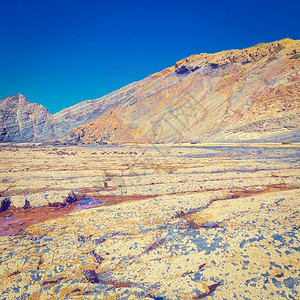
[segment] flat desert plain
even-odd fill
[[[9,198],[11,206],[0,214],[0,289],[1,299],[274,299],[299,299],[300,291],[299,219],[300,186],[299,145],[139,145],[71,146],[15,145],[0,146],[0,186],[2,201]]]

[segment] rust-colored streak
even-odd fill
[[[0,213],[0,222],[8,218],[8,217],[12,219],[12,222],[5,222],[1,225],[0,232],[0,236],[6,236],[21,233],[21,230],[29,227],[34,224],[41,223],[51,219],[59,218],[71,213],[78,204],[78,202],[63,206],[48,206],[35,208],[25,209],[17,209],[13,207],[9,208],[6,212]],[[106,196],[93,195],[89,195],[89,196],[103,201],[104,205],[112,205],[124,202],[134,201],[151,198],[150,196],[116,196],[112,195]],[[81,191],[81,196],[79,196],[79,200],[82,199],[84,194],[88,192],[96,192],[91,190],[85,189],[87,190]]]
[[[156,197],[158,195],[150,195],[152,196],[144,195],[101,195],[97,194],[98,190],[88,189],[84,189],[80,191],[80,192],[87,195],[89,197],[94,198],[100,200],[104,202],[104,205],[112,205],[120,203],[127,202],[143,200]]]
[[[125,287],[130,288],[131,286],[131,284],[129,283],[124,282],[120,282],[105,280],[99,280],[99,283],[109,285],[111,285],[117,288],[123,288]]]
[[[12,221],[15,219],[19,221],[15,222],[11,222],[5,223],[1,226],[0,231],[0,236],[4,236],[16,234],[20,233],[22,228],[24,229],[34,224],[43,222],[47,220],[62,217],[71,212],[76,204],[75,205],[71,205],[60,208],[52,207],[48,207],[50,206],[45,207],[33,208],[25,210],[21,209],[11,208],[3,213],[0,214],[0,222],[5,220],[6,218],[11,217],[13,218]]]

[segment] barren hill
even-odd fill
[[[98,99],[83,101],[52,115],[42,106],[30,103],[20,94],[0,99],[0,141],[10,142],[52,141],[63,138],[62,143],[80,143],[95,144],[104,142],[117,143],[136,142],[141,143],[196,142],[241,142],[245,141],[266,142],[300,141],[299,135],[300,113],[300,79],[299,75],[300,63],[300,40],[284,39],[276,42],[261,44],[242,50],[230,50],[212,54],[193,55],[176,63],[176,65],[149,76],[141,81],[135,82]]]
[[[194,55],[180,61],[174,66],[152,75],[143,80],[124,88],[118,92],[118,104],[103,112],[97,119],[73,131],[67,140],[72,142],[95,143],[100,141],[117,142],[148,142],[152,143],[177,142],[199,142],[208,141],[212,142],[241,141],[282,141],[286,139],[293,141],[299,141],[299,133],[300,81],[299,72],[300,40],[285,39],[280,41],[258,45],[247,49],[223,51],[219,53]]]
[[[35,103],[30,103],[27,98],[20,94],[15,95],[0,99],[0,142],[25,142],[44,141],[54,139],[55,135],[53,125],[53,120],[51,115],[46,108]]]

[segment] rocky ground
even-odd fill
[[[299,299],[300,268],[299,241],[299,204],[300,194],[299,145],[250,145],[246,146],[230,145],[175,146],[171,145],[70,147],[34,146],[27,147],[15,145],[0,147],[0,187],[2,199],[9,198],[11,202],[10,209],[0,213],[0,287],[1,299],[271,299]],[[68,197],[74,191],[77,202],[68,203]]]

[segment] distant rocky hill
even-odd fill
[[[52,116],[48,113],[41,114],[42,109],[39,105],[38,121],[33,122],[34,118],[23,112],[23,106],[19,108],[19,114],[14,113],[15,106],[10,106],[8,98],[22,97],[18,95],[0,100],[1,117],[0,121],[3,127],[1,133],[2,141],[40,141],[60,139],[62,143],[90,143],[95,144],[103,142],[121,143],[126,142],[162,143],[173,142],[241,142],[245,141],[264,142],[300,141],[300,76],[300,40],[284,39],[276,42],[261,44],[242,50],[231,50],[213,54],[194,55],[180,61],[175,65],[98,99],[83,101]],[[21,128],[17,125],[25,123]],[[27,131],[21,129],[29,127]]]
[[[23,142],[46,141],[50,139],[54,139],[53,118],[46,108],[35,103],[30,103],[21,93],[16,95],[0,99],[0,142]]]
[[[62,137],[69,134],[74,129],[91,121],[99,116],[108,107],[112,107],[115,100],[114,93],[98,99],[84,101],[65,109],[53,115],[44,107],[35,103],[30,103],[25,96],[18,94],[0,99],[0,142],[53,142]]]

